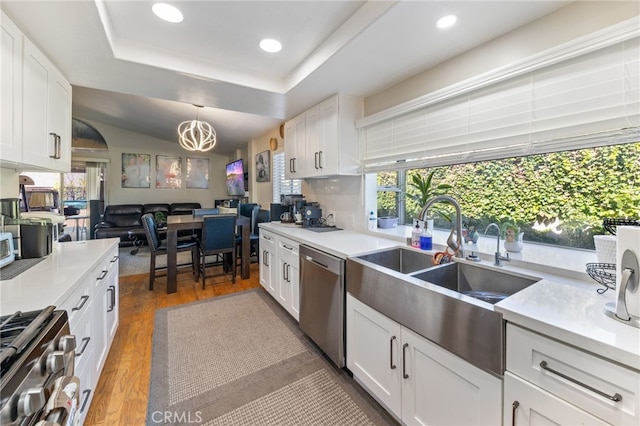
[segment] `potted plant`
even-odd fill
[[[502,224],[502,233],[505,240],[504,244],[504,248],[509,252],[518,253],[522,251],[523,247],[523,237],[524,233],[520,231],[520,227],[515,224],[510,222],[505,222],[507,223]]]
[[[433,180],[435,171],[431,171],[425,176],[418,173],[413,174],[409,183],[409,187],[415,189],[416,193],[414,194],[407,194],[410,198],[417,202],[420,206],[424,206],[429,199],[437,196],[446,194],[452,187],[451,185],[442,183],[436,185]],[[451,223],[449,212],[437,205],[431,206],[431,211],[439,214]]]

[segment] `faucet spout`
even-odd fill
[[[445,202],[451,204],[455,208],[456,216],[456,221],[453,227],[456,231],[456,242],[458,247],[455,256],[460,258],[464,258],[464,253],[462,237],[462,219],[461,210],[458,202],[453,197],[445,195],[440,195],[427,200],[419,215],[418,219],[424,222],[427,218],[428,211],[434,203]]]
[[[494,265],[497,266],[502,266],[501,260],[505,260],[508,261],[510,260],[508,256],[508,254],[506,258],[501,256],[500,253],[500,230],[499,226],[495,223],[490,223],[485,230],[484,234],[487,235],[488,230],[492,228],[493,227],[495,227],[497,231],[497,243],[495,255],[495,260]]]

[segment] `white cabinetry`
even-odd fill
[[[3,163],[22,163],[22,157],[22,76],[22,33],[14,23],[7,18],[5,14],[1,13],[1,26],[0,41],[1,45],[0,76],[1,110],[0,133],[0,158]]]
[[[278,266],[278,283],[277,300],[295,319],[299,321],[299,307],[300,303],[299,288],[299,244],[292,240],[278,236],[278,246],[277,250]]]
[[[17,29],[6,16],[2,13],[2,69],[3,109],[2,113],[3,127],[2,131],[3,165],[11,165],[24,169],[45,170],[65,172],[70,171],[71,157],[71,85],[36,46]],[[9,156],[5,158],[4,151],[7,145]],[[10,111],[5,111],[5,104],[12,107]],[[11,125],[5,129],[5,118]],[[5,100],[4,93],[10,93],[9,97]],[[13,136],[13,142],[6,139]]]
[[[305,161],[306,119],[304,114],[302,114],[289,121],[285,125],[285,177],[288,179],[295,179],[304,177],[305,169]]]
[[[272,296],[279,303],[298,321],[299,317],[300,296],[299,283],[299,257],[298,250],[299,246],[297,242],[270,232],[260,229],[260,283]]]
[[[294,119],[285,124],[285,158],[289,161],[287,169],[287,178],[322,177],[336,175],[358,175],[358,133],[355,127],[355,121],[363,116],[363,104],[360,98],[338,94],[320,103]]]
[[[260,248],[259,259],[259,269],[260,283],[275,299],[276,295],[276,287],[275,287],[277,279],[276,273],[277,269],[276,235],[262,229],[259,230],[260,239],[259,248]]]
[[[396,417],[406,424],[452,425],[500,424],[502,417],[502,380],[475,367],[371,308],[348,294],[347,299],[347,366],[359,382]]]
[[[504,416],[505,423],[518,425],[537,424],[543,421],[551,423],[568,425],[579,424],[600,424],[633,425],[640,424],[640,373],[573,347],[545,337],[510,323],[507,326],[507,344],[505,385]]]
[[[76,343],[75,374],[80,380],[80,402],[79,425],[84,421],[94,394],[94,390],[106,359],[118,325],[118,298],[119,294],[118,275],[118,247],[115,243],[113,249],[106,255],[101,258],[98,264],[89,273],[86,279],[78,284],[74,292],[58,307],[67,311],[69,318],[70,332],[76,336]]]

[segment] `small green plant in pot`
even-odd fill
[[[447,194],[452,187],[451,185],[442,183],[436,185],[433,180],[435,171],[431,171],[425,176],[418,173],[412,175],[409,183],[409,187],[414,189],[415,193],[411,194],[407,193],[408,196],[421,206],[424,206],[428,200],[434,197]],[[438,205],[435,205],[430,208],[431,213],[437,213],[447,220],[449,222],[451,222],[450,212]]]
[[[513,223],[507,222],[501,225],[503,237],[505,239],[504,246],[507,251],[517,253],[521,252],[523,248],[523,237],[524,233],[520,231],[520,227]]]
[[[166,214],[163,212],[155,212],[154,214],[154,218],[157,226],[159,227],[163,227],[166,226]]]

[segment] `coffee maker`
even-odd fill
[[[303,207],[306,203],[304,196],[301,194],[292,194],[288,195],[281,195],[281,204],[283,207],[283,214],[279,217],[281,217],[281,222],[290,223],[296,223],[296,215],[301,214]]]

